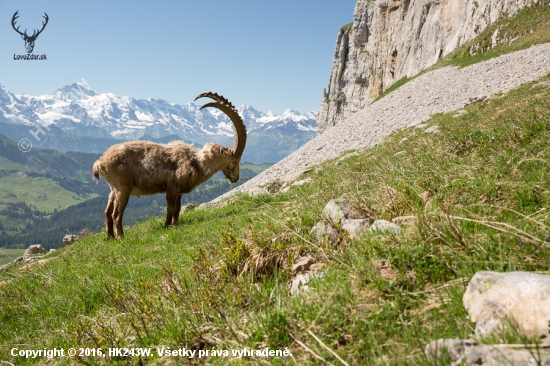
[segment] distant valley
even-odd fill
[[[40,243],[47,248],[55,248],[62,245],[62,239],[65,234],[78,234],[84,227],[94,232],[102,231],[104,224],[104,214],[109,188],[103,178],[98,185],[91,178],[91,167],[100,154],[76,152],[62,153],[56,150],[33,148],[25,153],[19,149],[18,142],[0,134],[0,248],[25,248],[32,244]],[[269,164],[259,165],[241,164],[241,182],[232,184],[219,173],[192,193],[183,196],[182,203],[203,203],[211,200],[248,180],[267,168]],[[132,225],[155,216],[163,216],[166,204],[164,195],[154,195],[139,198],[132,197],[125,213],[125,223]]]

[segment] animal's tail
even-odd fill
[[[100,175],[99,176],[100,161],[98,160],[94,163],[93,168],[93,179],[98,183],[99,183],[99,179]]]

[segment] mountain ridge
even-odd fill
[[[193,103],[182,105],[155,98],[141,99],[109,93],[99,93],[90,88],[86,83],[80,82],[64,86],[52,93],[39,96],[32,96],[24,94],[17,95],[12,93],[4,86],[0,85],[0,123],[5,123],[0,128],[8,137],[16,139],[28,138],[37,147],[59,149],[64,152],[75,149],[84,152],[101,153],[112,144],[122,141],[141,139],[147,135],[154,139],[164,139],[170,136],[175,136],[187,142],[193,142],[199,146],[214,141],[232,146],[233,134],[233,124],[226,115],[216,109],[200,110],[200,105]],[[278,161],[316,135],[316,112],[301,113],[288,109],[278,117],[271,112],[263,113],[244,103],[237,108],[243,119],[248,131],[249,145],[242,158],[255,164]],[[25,134],[19,127],[17,133],[9,130],[7,124],[20,125],[33,128]],[[59,129],[51,133],[52,127]]]

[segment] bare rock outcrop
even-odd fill
[[[512,16],[524,7],[539,2],[537,0],[358,0],[355,10],[353,23],[341,28],[338,34],[332,69],[329,81],[328,92],[325,88],[317,119],[317,129],[319,134],[323,133],[326,129],[338,124],[352,114],[362,109],[397,81],[404,77],[411,77],[434,64],[441,58],[478,35],[491,24],[507,15]]]
[[[463,298],[464,307],[468,310],[471,321],[476,322],[476,335],[483,336],[502,330],[506,325],[506,321],[512,321],[521,333],[528,336],[540,336],[546,338],[550,337],[550,276],[525,272],[516,272],[504,273],[484,271],[476,273],[470,282]]]
[[[550,350],[546,349],[537,349],[533,350],[521,349],[517,350],[512,348],[498,348],[494,346],[481,344],[469,340],[451,339],[438,339],[437,341],[433,341],[425,347],[425,353],[429,361],[434,365],[449,365],[441,360],[450,358],[451,361],[450,366],[468,365],[483,365],[487,366],[508,365],[520,366],[543,365],[543,366],[550,365]]]

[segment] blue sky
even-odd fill
[[[264,112],[271,111],[280,115],[286,108],[303,112],[317,110],[322,98],[322,90],[328,83],[337,33],[340,27],[352,21],[356,0],[225,0],[161,1],[0,1],[0,83],[13,93],[36,95],[50,93],[63,86],[85,79],[94,90],[141,98],[153,97],[181,104],[189,103],[200,93],[207,91],[220,92],[236,105],[249,104]],[[49,15],[49,23],[36,42],[33,54],[47,54],[47,61],[14,61],[13,54],[26,54],[23,39],[12,29],[11,19],[17,9],[20,16],[16,23],[29,34],[42,24],[44,12]]]

